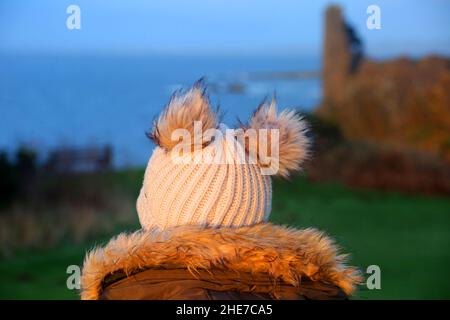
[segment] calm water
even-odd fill
[[[249,74],[256,72],[270,72],[299,70],[303,71],[320,70],[320,60],[293,56],[261,57],[201,57],[153,56],[107,56],[9,55],[1,54],[0,59],[0,149],[14,150],[20,145],[28,145],[40,151],[43,156],[48,150],[61,146],[78,146],[111,144],[114,149],[115,162],[116,166],[142,165],[146,163],[153,147],[145,136],[153,118],[167,102],[173,90],[191,84],[204,75],[211,85],[210,96],[212,103],[220,106],[225,113],[224,122],[231,126],[236,123],[236,118],[246,121],[253,110],[265,96],[276,93],[280,108],[291,107],[310,109],[320,101],[321,84],[319,79],[295,80],[280,79],[264,80],[249,80]],[[244,92],[236,93],[219,89],[236,82],[244,85]]]

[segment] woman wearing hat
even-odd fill
[[[104,247],[95,249],[88,253],[83,266],[81,295],[83,299],[345,299],[353,292],[360,279],[359,271],[345,265],[345,255],[339,255],[335,243],[320,231],[313,229],[298,230],[268,222],[271,211],[272,190],[271,175],[286,177],[292,172],[300,169],[300,165],[307,155],[308,141],[305,135],[305,123],[292,110],[277,114],[274,101],[262,104],[254,113],[247,125],[234,132],[219,124],[216,113],[211,109],[202,85],[198,83],[187,92],[175,94],[153,126],[150,136],[157,145],[149,161],[140,194],[137,201],[137,210],[142,229],[134,233],[118,235]],[[272,162],[263,161],[269,158]]]

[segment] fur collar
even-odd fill
[[[150,267],[184,267],[193,272],[200,269],[208,270],[213,267],[227,270],[256,273],[260,272],[267,273],[275,279],[281,279],[295,286],[299,285],[302,276],[336,285],[350,295],[361,280],[360,274],[356,268],[345,266],[347,255],[339,255],[333,241],[321,232],[314,229],[298,230],[267,223],[249,227],[218,229],[203,229],[191,226],[178,227],[164,232],[142,230],[129,234],[120,234],[109,242],[105,247],[94,249],[87,254],[84,263],[81,281],[81,299],[99,299],[105,277],[118,271],[122,271],[128,274]]]

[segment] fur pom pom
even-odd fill
[[[185,129],[189,131],[193,144],[194,130],[194,121],[200,121],[202,132],[208,129],[217,127],[218,123],[217,114],[211,109],[208,98],[205,93],[205,89],[202,81],[200,79],[192,88],[186,92],[176,92],[172,97],[165,109],[153,123],[153,130],[147,135],[158,145],[166,150],[170,150],[180,142],[172,139],[172,133],[177,129]]]
[[[256,109],[246,127],[257,130],[262,129],[279,129],[279,167],[277,175],[283,177],[288,177],[290,172],[300,170],[300,165],[309,156],[309,140],[306,136],[307,126],[306,122],[293,110],[284,110],[277,115],[275,98],[270,103],[265,101]],[[269,149],[264,151],[268,154],[270,149],[270,143],[265,146],[261,146],[258,139],[258,158],[262,147]]]

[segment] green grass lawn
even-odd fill
[[[350,189],[339,185],[310,183],[302,179],[296,179],[293,184],[277,181],[274,186],[274,193],[272,221],[302,228],[312,226],[320,229],[333,236],[345,252],[351,253],[352,258],[351,262],[365,271],[368,265],[378,265],[381,269],[381,290],[369,290],[362,288],[356,297],[363,299],[383,298],[388,299],[429,299],[450,298],[450,277],[446,274],[450,266],[450,198],[409,196],[393,193]]]
[[[417,196],[411,196],[394,193],[351,189],[335,184],[324,184],[312,183],[301,177],[297,177],[288,182],[275,180],[273,205],[271,221],[301,228],[313,226],[324,231],[336,239],[344,251],[352,254],[351,263],[358,266],[364,271],[370,265],[378,265],[381,269],[381,290],[370,290],[362,288],[355,297],[361,299],[372,299],[376,298],[397,299],[410,298],[415,299],[450,298],[450,278],[447,274],[450,264],[450,198]],[[106,235],[94,241],[89,241],[83,244],[66,244],[53,249],[19,253],[12,258],[0,260],[0,299],[78,299],[77,291],[71,291],[66,288],[66,269],[68,265],[81,265],[86,250],[97,244],[105,242],[112,235]],[[109,184],[122,185],[126,192],[137,192],[142,178],[142,171],[120,172],[105,178]]]

